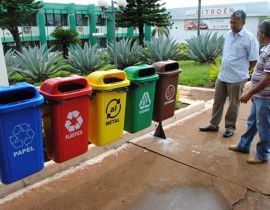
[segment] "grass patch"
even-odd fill
[[[179,84],[188,86],[197,87],[211,87],[214,85],[209,81],[209,77],[211,68],[211,64],[201,64],[194,62],[196,61],[188,60],[182,60],[184,61],[179,61],[180,69],[181,67],[182,71],[179,78]]]

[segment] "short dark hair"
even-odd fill
[[[232,17],[239,18],[237,19],[241,20],[245,22],[246,18],[246,13],[242,10],[237,10],[233,12],[231,16]]]
[[[260,23],[258,27],[259,31],[265,34],[267,36],[265,37],[270,37],[270,19],[265,19],[267,20],[264,20]]]

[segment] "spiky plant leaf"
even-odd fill
[[[119,69],[123,69],[129,66],[135,65],[141,62],[141,60],[143,49],[139,44],[139,42],[129,38],[127,39],[123,39],[118,42],[115,43],[115,49],[113,44],[109,44],[108,49],[109,58],[112,63],[114,63],[114,56],[118,57],[117,58],[117,68]]]
[[[88,43],[85,43],[83,49],[82,47],[78,45],[74,47],[69,48],[70,56],[69,54],[68,60],[68,64],[72,67],[69,70],[73,72],[79,73],[83,75],[86,75],[105,66],[107,63],[104,55],[106,50],[100,49],[98,44],[92,45],[94,46],[89,46]]]
[[[51,52],[53,48],[52,46],[51,48],[47,49],[47,45],[44,45],[39,48],[38,46],[26,48],[24,47],[21,52],[17,51],[15,51],[16,55],[16,60],[17,66],[13,66],[13,70],[14,70],[22,75],[26,77],[29,77],[36,82],[40,82],[46,79],[52,74],[56,73],[60,67],[65,63],[63,62],[57,62],[57,57],[58,59],[59,53],[57,52]]]
[[[224,39],[222,35],[218,37],[217,33],[212,34],[211,32],[207,32],[207,33],[202,34],[199,36],[192,36],[190,39],[186,40],[187,44],[187,53],[189,58],[198,62],[203,63],[214,63],[216,58],[221,54],[223,46]]]
[[[153,38],[150,42],[146,42],[146,48],[144,52],[146,61],[147,63],[151,64],[158,61],[162,61],[171,59],[172,60],[179,60],[181,56],[181,54],[180,50],[176,41],[169,37],[159,37],[157,38]]]
[[[15,50],[10,49],[6,52],[5,56],[5,60],[6,66],[8,77],[12,76],[16,71],[13,68],[13,67],[18,66],[16,62],[15,63],[16,57],[14,51]]]

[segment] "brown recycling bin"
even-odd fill
[[[180,72],[179,67],[179,65],[177,61],[169,60],[167,61],[162,61],[152,64],[156,69],[156,73],[159,74],[159,79],[157,82],[155,96],[155,100],[153,115],[153,120],[157,122],[160,122],[169,118],[173,116],[174,115],[175,107],[175,102],[177,90],[178,81],[178,77]]]

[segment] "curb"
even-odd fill
[[[108,145],[102,146],[96,146],[90,143],[88,147],[88,151],[84,154],[67,161],[59,164],[52,161],[46,162],[43,170],[37,173],[16,182],[9,185],[0,184],[0,198],[3,198],[10,194],[34,184],[49,177],[52,177],[59,173],[63,171],[81,164],[86,161],[94,158],[110,150],[115,149],[128,142],[145,134],[153,132],[159,123],[153,122],[151,126],[143,130],[133,134],[128,133],[124,131],[122,139],[114,142]],[[203,111],[207,109],[207,103],[203,101],[192,101],[186,101],[181,99],[181,102],[185,103],[189,102],[190,105],[186,107],[176,111],[173,117],[162,122],[164,127],[175,122],[194,114],[195,113]]]

